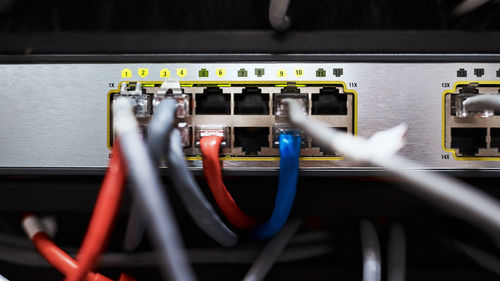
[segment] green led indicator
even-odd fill
[[[265,73],[265,72],[264,68],[255,68],[255,75],[258,77],[262,77]]]
[[[248,75],[248,73],[246,69],[242,68],[240,69],[239,69],[237,74],[239,78],[240,77],[247,77]]]
[[[203,68],[200,70],[199,71],[199,77],[208,77],[209,75],[209,71],[207,69]]]
[[[316,70],[316,77],[326,77],[326,71],[322,68],[320,68]]]

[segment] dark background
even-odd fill
[[[395,0],[292,0],[288,11],[292,24],[286,34],[274,34],[268,21],[268,1],[256,0],[170,1],[132,0],[50,1],[0,0],[0,59],[9,63],[50,61],[54,59],[35,56],[8,56],[15,54],[82,54],[159,53],[164,54],[184,52],[195,53],[327,53],[499,53],[500,41],[496,32],[500,27],[500,3],[493,1],[463,16],[453,18],[452,11],[460,1],[430,0],[409,1]],[[333,236],[329,242],[334,249],[333,253],[308,260],[275,266],[266,280],[361,280],[362,264],[358,222],[366,218],[377,226],[385,263],[388,232],[393,222],[404,225],[408,243],[408,280],[500,280],[498,276],[478,266],[452,245],[453,240],[463,241],[498,256],[499,252],[480,231],[459,219],[453,218],[420,200],[400,190],[396,180],[371,175],[359,177],[323,175],[301,177],[292,217],[307,218],[302,231],[325,230]],[[24,237],[19,224],[23,212],[31,211],[41,215],[54,215],[60,225],[54,242],[63,247],[78,247],[84,234],[102,177],[100,173],[89,175],[59,175],[53,170],[50,175],[3,171],[0,176],[0,232]],[[278,179],[273,174],[257,177],[226,175],[225,183],[244,211],[264,219],[271,211]],[[170,193],[177,217],[187,247],[219,248],[197,229],[174,192]],[[48,267],[30,267],[1,261],[0,273],[13,280],[61,280],[63,275]],[[199,280],[240,280],[251,264],[236,265],[207,263],[194,265]],[[99,272],[114,277],[124,271],[141,280],[159,280],[159,272],[154,265],[112,269],[100,267]],[[120,252],[130,199],[127,194],[108,250]],[[491,174],[487,177],[468,177],[462,179],[499,198],[498,177]],[[140,245],[141,250],[151,250],[148,240]],[[203,178],[198,177],[200,185],[208,192]],[[66,62],[77,59],[69,57]],[[173,59],[167,56],[161,60]],[[386,273],[384,264],[383,279]]]

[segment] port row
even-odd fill
[[[185,139],[185,154],[189,156],[196,156],[201,154],[199,147],[199,140],[204,133],[211,131],[224,136],[223,146],[221,150],[221,155],[232,156],[279,156],[278,140],[282,129],[290,129],[286,121],[286,111],[281,101],[286,98],[294,98],[302,100],[304,107],[304,113],[317,120],[324,122],[330,127],[339,129],[354,134],[354,119],[355,97],[352,92],[346,92],[342,85],[302,85],[298,86],[292,82],[285,85],[232,85],[228,86],[212,85],[193,85],[181,87],[182,93],[189,101],[188,115],[182,120]],[[147,126],[153,112],[151,98],[160,91],[160,84],[144,85],[138,90],[134,82],[126,84],[126,89],[136,101],[140,96],[145,100],[140,110],[136,110],[136,114],[146,136]],[[341,156],[332,151],[325,150],[310,137],[300,132],[302,139],[301,155],[315,157],[336,157]],[[112,124],[110,130],[110,146],[115,136]],[[111,115],[112,109],[112,101],[121,93],[117,91],[111,95]],[[150,114],[142,113],[150,109]]]
[[[463,101],[476,95],[487,94],[498,94],[500,89],[500,85],[472,83],[471,84],[458,86],[455,91],[444,95],[445,110],[444,131],[444,144],[446,148],[454,150],[456,158],[487,158],[500,157],[500,115],[496,112],[491,112],[487,110],[475,112],[466,112],[462,104]]]

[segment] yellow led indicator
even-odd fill
[[[286,70],[282,69],[279,69],[277,72],[277,76],[282,78],[285,77],[286,77]]]
[[[131,78],[132,76],[132,71],[130,69],[126,68],[122,70],[121,73],[121,77],[124,78]]]
[[[216,75],[221,78],[224,77],[225,73],[226,75],[226,70],[223,68],[218,68],[220,69],[216,69]]]
[[[143,78],[148,76],[148,69],[146,68],[139,68],[138,71],[139,76]]]
[[[178,68],[177,71],[177,76],[180,77],[185,77],[187,74],[187,69],[185,68]]]
[[[170,71],[167,69],[162,69],[160,72],[160,77],[161,77],[165,78],[170,77]]]
[[[295,75],[296,77],[300,77],[304,74],[304,70],[301,68],[296,68],[295,71]]]

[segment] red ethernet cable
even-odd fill
[[[56,245],[44,231],[37,217],[33,215],[25,215],[22,221],[23,228],[41,255],[53,266],[62,273],[67,276],[76,272],[80,267],[78,263],[70,256]],[[87,272],[85,279],[85,281],[111,281],[113,280],[97,273]],[[135,279],[125,274],[121,274],[119,281],[134,281]]]
[[[119,145],[118,140],[114,146],[112,155],[107,172],[102,184],[87,231],[76,258],[79,264],[78,270],[71,271],[66,280],[71,281],[83,281],[86,274],[96,266],[99,257],[107,244],[121,200],[124,188],[124,184],[126,177],[127,170]]]
[[[229,222],[237,228],[242,229],[246,229],[254,227],[257,223],[255,219],[242,212],[226,188],[223,182],[220,164],[219,161],[219,150],[222,139],[220,136],[206,136],[201,138],[200,143],[203,159],[203,171],[209,187],[218,205]]]

